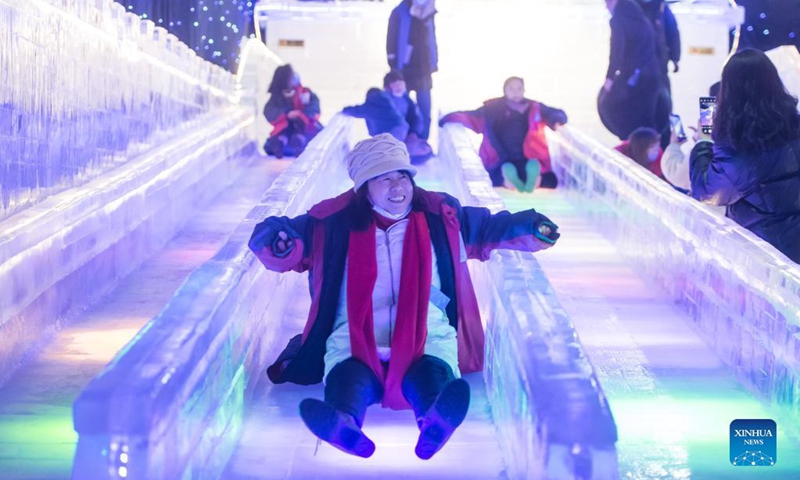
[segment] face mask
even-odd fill
[[[427,2],[429,0],[413,0],[413,3],[418,6],[424,6]]]
[[[290,86],[293,88],[298,86],[299,84],[300,86],[300,75],[295,72],[290,82]]]
[[[657,150],[648,150],[647,156],[649,161],[652,162],[654,162],[658,157],[659,151]]]

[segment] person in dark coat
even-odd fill
[[[556,129],[567,122],[567,116],[564,111],[524,97],[524,79],[517,77],[510,77],[504,83],[504,96],[486,101],[482,107],[473,111],[453,112],[440,119],[440,126],[449,123],[461,123],[476,132],[483,134],[483,141],[480,148],[479,154],[494,186],[502,186],[507,182],[519,191],[532,192],[535,187],[552,188],[557,187],[557,180],[552,168],[544,128]]]
[[[633,0],[606,0],[607,6],[612,15],[610,22],[611,32],[609,65],[605,81],[598,98],[598,112],[605,126],[614,134],[624,141],[635,128],[648,127],[661,131],[668,122],[668,116],[657,121],[656,114],[659,98],[659,91],[662,86],[662,76],[659,65],[654,29],[639,5]]]
[[[421,134],[423,126],[421,114],[416,104],[410,97],[406,89],[402,73],[396,70],[388,73],[384,78],[384,90],[373,88],[367,92],[366,101],[361,105],[345,107],[342,111],[344,115],[365,119],[369,134],[373,136],[383,133],[388,133],[405,143],[411,157],[412,164],[419,165],[430,159],[433,153],[429,143],[421,138]]]
[[[404,0],[391,12],[387,34],[387,58],[390,69],[402,72],[408,90],[415,92],[423,120],[419,137],[426,141],[430,133],[432,74],[438,70],[438,50],[436,38],[434,18],[436,13],[435,0]]]
[[[415,452],[420,459],[429,459],[440,450],[467,415],[471,390],[460,374],[483,370],[485,338],[479,310],[466,259],[488,260],[493,249],[504,248],[533,252],[552,247],[560,236],[556,225],[533,209],[511,214],[505,211],[494,214],[485,208],[463,206],[448,194],[426,191],[414,185],[415,168],[411,165],[404,143],[385,133],[359,142],[348,155],[348,173],[355,186],[335,198],[324,200],[299,217],[269,217],[255,227],[248,245],[268,270],[308,272],[312,302],[305,330],[293,338],[268,370],[269,379],[275,383],[290,382],[305,385],[325,382],[324,401],[307,397],[300,404],[301,419],[317,437],[350,454],[369,458],[376,446],[361,430],[367,407],[380,402],[388,409],[413,409],[420,432]]]
[[[671,82],[669,76],[669,62],[673,61],[673,74],[679,70],[680,53],[680,35],[676,20],[668,6],[663,0],[637,0],[653,27],[661,77],[661,84],[658,89],[655,118],[656,125],[660,125],[661,147],[666,148],[669,143],[670,134],[669,115],[672,111],[673,105],[671,94]]]
[[[391,98],[389,93],[378,88],[370,88],[367,92],[365,102],[359,105],[343,107],[342,113],[348,116],[364,119],[367,127],[368,133],[372,136],[384,133],[388,133],[399,140],[404,141],[409,132],[409,126],[407,122],[396,108]]]
[[[267,154],[280,158],[284,156],[299,156],[304,150],[307,144],[323,127],[319,122],[320,110],[319,98],[312,91],[301,84],[299,77],[290,64],[277,67],[269,88],[270,97],[265,106],[264,113],[267,120],[273,125],[273,129],[264,147]]]
[[[745,49],[732,56],[723,70],[712,133],[710,137],[698,129],[698,142],[690,154],[690,173],[693,197],[708,204],[726,206],[726,216],[738,223],[772,245],[796,263],[800,263],[800,116],[797,110],[798,100],[787,92],[774,65],[764,53],[757,50]]]

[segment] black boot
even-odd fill
[[[352,416],[339,410],[333,406],[317,399],[307,398],[300,403],[300,415],[307,427],[319,438],[347,453],[366,458],[370,457],[375,452],[375,445],[361,430]]]
[[[415,412],[420,433],[415,452],[418,457],[425,460],[429,459],[441,449],[464,420],[469,407],[470,397],[470,389],[468,383],[462,379],[455,379],[451,369],[446,363],[435,357],[425,355],[410,367],[403,381],[403,392]]]
[[[307,427],[319,438],[350,454],[366,458],[374,453],[375,445],[361,430],[367,407],[379,401],[383,395],[383,389],[378,379],[369,367],[354,358],[350,358],[334,366],[326,377],[325,402],[315,399],[304,399],[300,405],[300,414]]]
[[[462,379],[456,379],[449,383],[438,397],[431,408],[421,419],[419,423],[420,429],[420,435],[415,450],[416,455],[420,458],[425,460],[429,459],[441,449],[449,439],[457,427],[463,422],[468,410],[470,399],[470,391],[468,383]]]

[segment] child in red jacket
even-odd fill
[[[284,156],[299,156],[304,150],[309,141],[323,128],[318,120],[320,115],[320,105],[318,97],[309,89],[301,85],[299,77],[290,64],[277,67],[268,90],[271,95],[264,109],[265,118],[273,125],[273,130],[264,147],[267,154],[280,158]]]

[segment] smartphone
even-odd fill
[[[676,137],[679,142],[683,142],[687,140],[687,137],[680,116],[674,114],[670,114],[670,124],[672,132]]]
[[[700,107],[700,125],[701,129],[704,134],[710,134],[712,130],[713,122],[716,106],[716,97],[700,97],[699,101]]]

